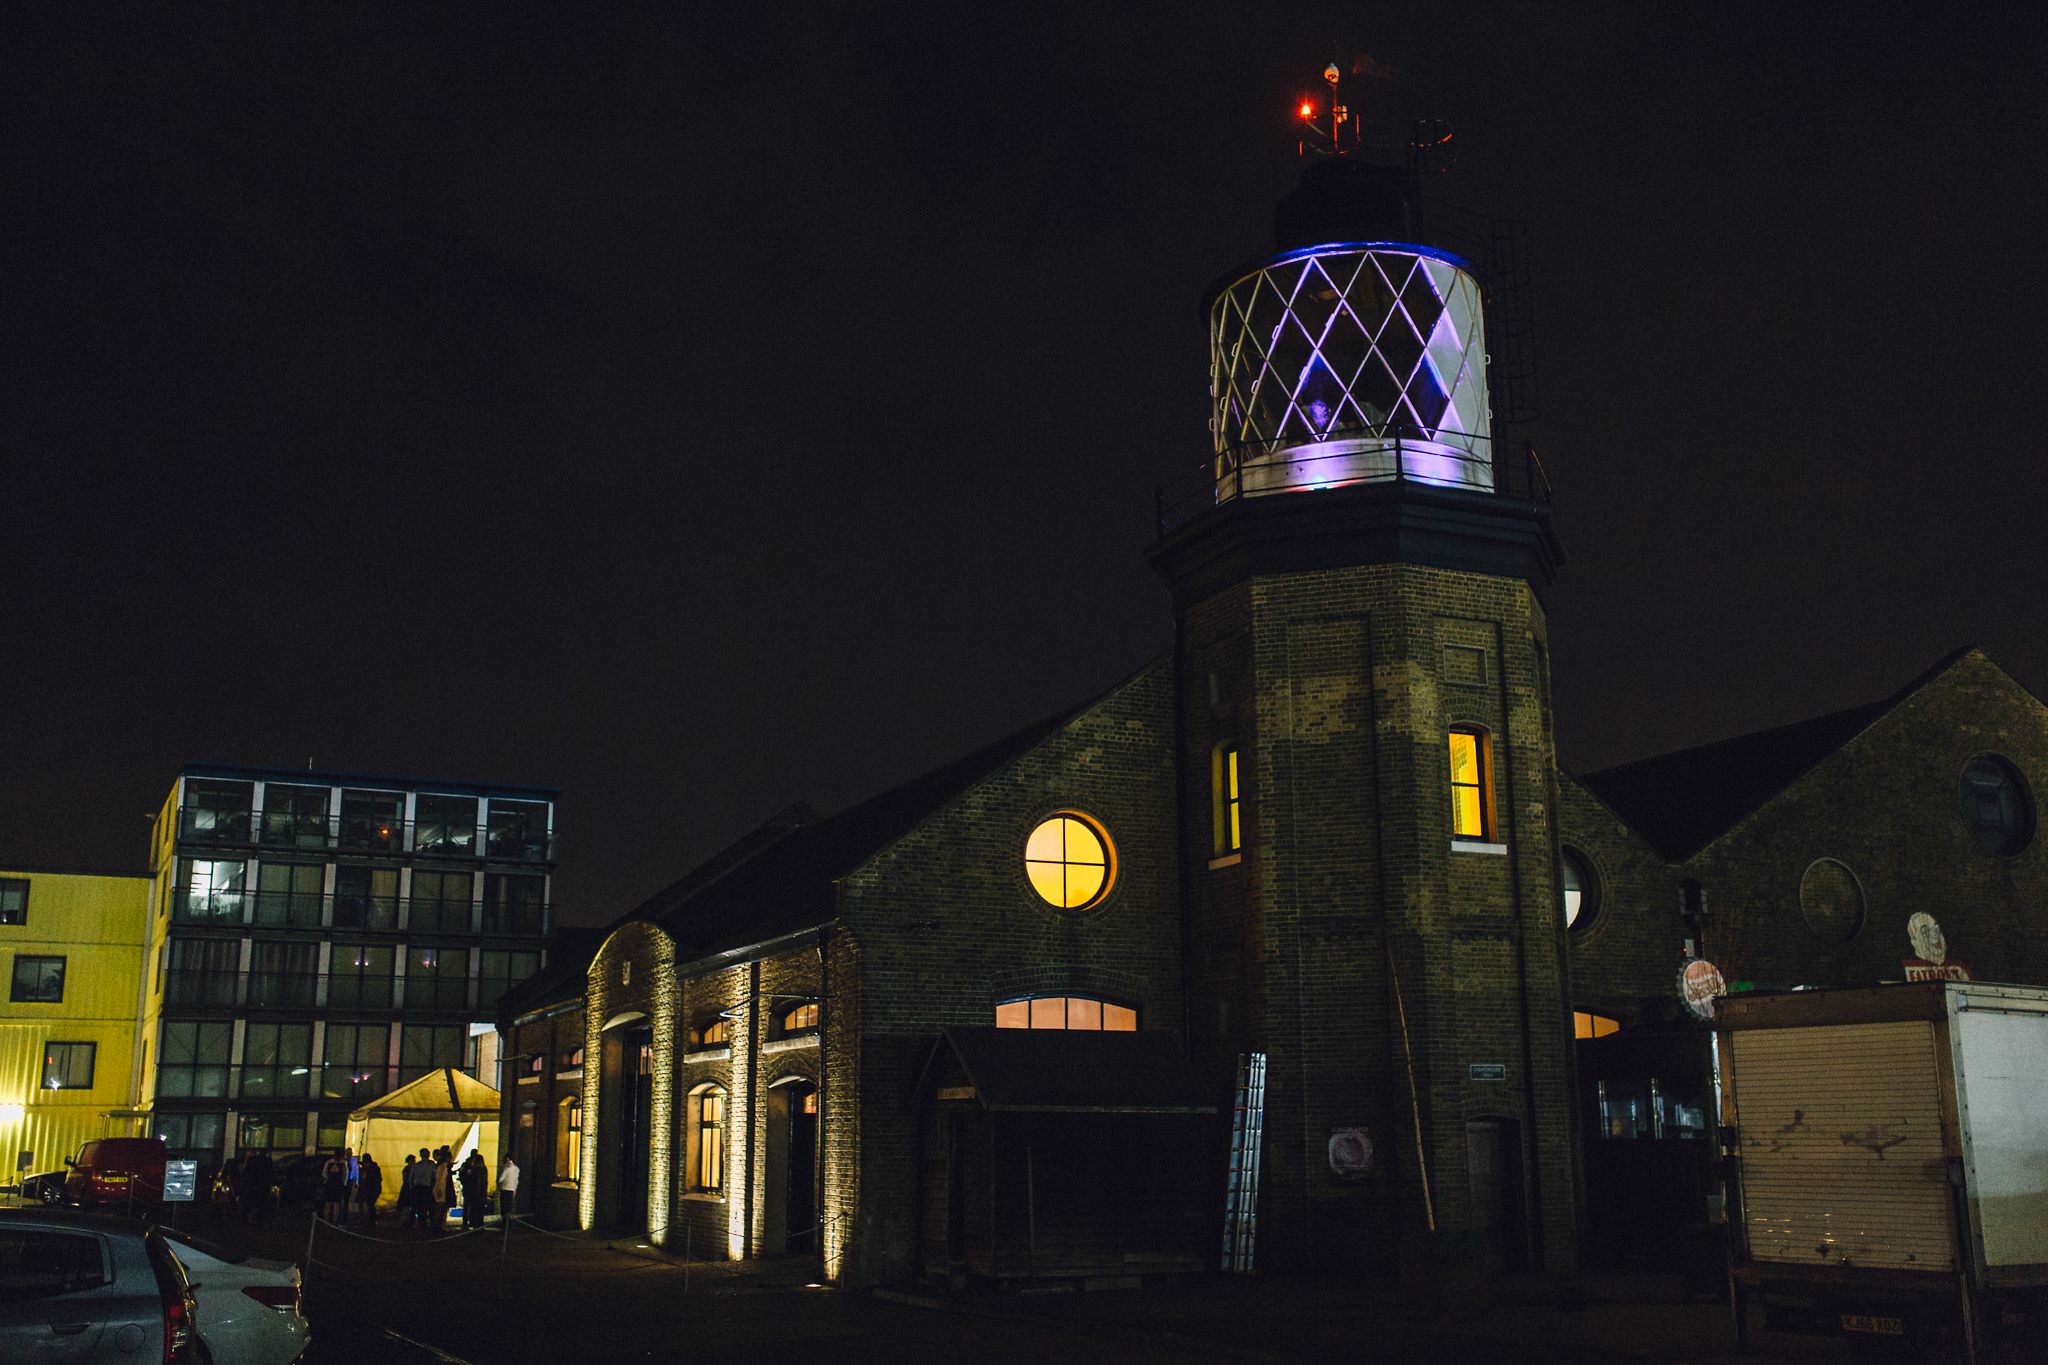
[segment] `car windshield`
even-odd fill
[[[216,1260],[232,1264],[242,1264],[250,1258],[246,1250],[226,1245],[218,1241],[171,1228],[162,1228],[158,1230],[164,1239],[183,1247],[188,1247]]]

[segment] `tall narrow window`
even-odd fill
[[[29,883],[28,879],[0,878],[0,925],[20,925],[26,923]]]
[[[1456,728],[1448,734],[1450,788],[1452,807],[1452,833],[1455,838],[1485,841],[1491,838],[1490,777],[1488,770],[1488,748],[1485,733],[1475,728]]]
[[[713,1193],[723,1191],[724,1156],[723,1133],[724,1127],[725,1091],[711,1088],[698,1096],[697,1148],[695,1168],[695,1187],[702,1192]]]
[[[1234,741],[1226,741],[1217,746],[1212,755],[1212,788],[1213,851],[1216,857],[1225,857],[1242,849],[1240,754]]]
[[[557,1105],[557,1126],[555,1148],[555,1177],[559,1182],[580,1182],[582,1134],[582,1102],[579,1096],[572,1095],[563,1098]]]

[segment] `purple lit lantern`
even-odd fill
[[[1464,260],[1433,248],[1398,242],[1344,242],[1290,250],[1254,268],[1219,292],[1210,309],[1211,379],[1219,499],[1402,479],[1480,490],[1493,489],[1481,293]]]

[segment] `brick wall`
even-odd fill
[[[1400,1019],[1405,1006],[1432,1203],[1442,1229],[1466,1228],[1466,1121],[1497,1116],[1521,1125],[1527,1213],[1543,1263],[1568,1267],[1576,1254],[1567,1013],[1555,874],[1551,747],[1542,608],[1520,580],[1399,564],[1259,577],[1194,605],[1183,617],[1183,805],[1193,857],[1189,893],[1196,1048],[1219,1087],[1228,1087],[1237,1051],[1256,1046],[1269,1055],[1261,1259],[1284,1264],[1374,1258],[1425,1221]],[[1445,733],[1452,724],[1478,724],[1491,735],[1493,794],[1501,853],[1452,852]],[[1209,754],[1226,736],[1238,742],[1246,785],[1246,846],[1239,861],[1210,866]],[[1378,1155],[1370,1177],[1344,1182],[1330,1172],[1325,1148],[1333,1128],[1367,1127]],[[1484,682],[1447,681],[1442,650],[1449,643],[1486,651]],[[1469,1065],[1502,1063],[1506,1082],[1473,1082]]]
[[[653,1065],[648,1131],[653,1134],[673,1133],[678,1001],[673,942],[659,928],[641,921],[630,921],[617,928],[595,954],[586,979],[583,1176],[579,1212],[585,1229],[618,1222],[620,1168],[616,1158],[600,1161],[600,1154],[616,1152],[617,1144],[608,1137],[609,1126],[619,1121],[618,1076],[606,1077],[608,1059],[604,1045],[607,1026],[642,1018],[651,1030]],[[666,1243],[671,1213],[672,1144],[652,1141],[648,1156],[647,1233],[653,1243]],[[628,1056],[617,1063],[630,1074],[636,1060]]]
[[[858,949],[859,1071],[841,1089],[827,1076],[827,1101],[858,1086],[858,1253],[847,1274],[872,1281],[914,1274],[917,1248],[917,1144],[910,1091],[938,1030],[949,1024],[992,1025],[998,1001],[1027,994],[1087,994],[1137,1006],[1144,1029],[1180,1030],[1183,1016],[1173,764],[1172,668],[1164,659],[1133,678],[1012,764],[987,778],[844,880],[842,923]],[[1025,840],[1040,818],[1068,807],[1098,820],[1114,842],[1118,869],[1113,890],[1098,907],[1078,914],[1051,908],[1032,891],[1022,863]]]

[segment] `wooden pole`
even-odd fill
[[[1390,935],[1387,944],[1390,974],[1395,996],[1404,1052],[1407,1085],[1409,1090],[1419,1173],[1427,1227],[1433,1234],[1436,1230],[1419,1105],[1411,1043],[1397,964]]]

